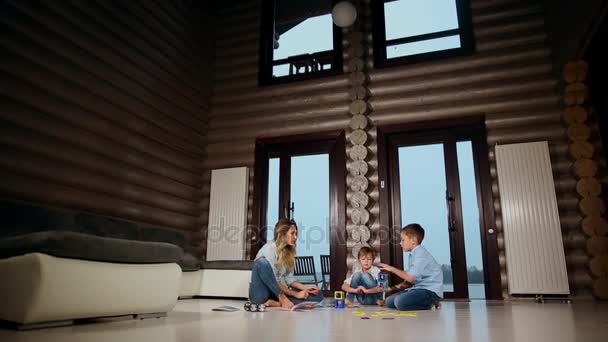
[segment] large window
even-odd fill
[[[342,69],[341,46],[341,31],[333,24],[331,16],[332,0],[301,1],[297,0],[264,0],[262,10],[260,65],[259,80],[262,85],[339,73]]]
[[[470,14],[470,5],[468,0],[381,0],[372,2],[374,14],[374,53],[375,65],[380,66],[390,64],[416,62],[429,59],[470,53],[473,49],[473,43]]]

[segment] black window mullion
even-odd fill
[[[291,198],[290,197],[291,171],[291,155],[285,153],[281,153],[280,161],[279,182],[279,219],[284,218],[289,218],[289,210]]]
[[[384,5],[388,0],[371,1],[372,17],[372,28],[374,51],[374,65],[379,68],[387,67],[426,61],[434,59],[466,55],[473,53],[475,45],[471,19],[470,0],[455,0],[458,24],[458,28],[454,29],[414,36],[410,36],[387,40],[386,37],[386,29],[385,10]],[[415,54],[389,58],[387,56],[387,47],[439,38],[457,35],[460,37],[460,47],[426,52]]]
[[[448,136],[444,144],[444,148],[446,175],[446,182],[448,194],[453,198],[449,204],[449,223],[450,227],[449,231],[452,262],[454,294],[457,298],[468,298],[468,290],[466,260],[464,240],[464,233],[461,196],[456,141],[455,136]]]
[[[290,56],[292,57],[282,58],[284,59],[273,60],[272,63],[273,66],[277,65],[286,64],[290,62],[294,56]],[[324,55],[333,56],[334,52],[333,50],[326,50],[324,51],[320,51],[313,54],[315,55]]]
[[[445,37],[452,36],[460,34],[460,29],[452,29],[448,30],[419,35],[399,38],[386,41],[386,47],[391,46],[409,43],[428,40]]]
[[[475,42],[472,24],[472,19],[470,5],[469,1],[460,0],[456,2],[457,15],[460,33],[461,47],[462,50],[467,53],[472,53],[474,49]]]

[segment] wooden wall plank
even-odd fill
[[[169,5],[160,0],[136,2],[99,1],[22,1],[8,0],[2,2],[0,14],[0,51],[0,135],[0,198],[31,201],[42,204],[78,209],[195,233],[194,250],[200,250],[203,209],[209,206],[201,188],[207,163],[205,149],[210,98],[211,66],[200,62],[212,59],[213,29],[209,4],[180,0]]]

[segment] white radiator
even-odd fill
[[[562,237],[548,145],[547,141],[496,146],[495,150],[505,244],[509,290],[509,294],[569,294],[569,289]]]
[[[207,260],[243,260],[245,249],[245,230],[247,223],[248,179],[248,169],[244,167],[212,170],[211,180],[207,244]]]

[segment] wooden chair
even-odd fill
[[[330,290],[330,255],[320,255],[321,267],[322,282],[322,286],[321,290]],[[327,275],[327,280],[326,278]]]
[[[301,55],[291,56],[286,59],[289,64],[289,75],[300,74],[300,69],[304,68],[304,73],[309,73],[313,71],[315,63],[314,58],[309,54],[303,54]]]
[[[318,283],[314,261],[313,256],[300,256],[295,258],[295,263],[294,276],[298,277],[300,282],[304,284],[312,284],[317,285]],[[302,277],[306,277],[306,278],[302,280]],[[309,279],[310,276],[313,279]]]
[[[328,70],[329,69],[331,69],[333,64],[334,57],[333,55],[333,51],[321,51],[323,52],[318,52],[311,54],[314,60],[313,71],[319,71],[326,70],[324,66],[329,66]]]

